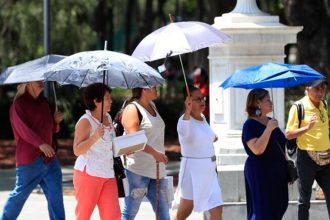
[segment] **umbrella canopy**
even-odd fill
[[[237,71],[223,82],[220,86],[224,88],[224,89],[232,87],[237,88],[251,89],[258,88],[282,88],[291,87],[306,83],[320,79],[324,78],[324,76],[318,72],[307,65],[282,64],[272,63],[266,63],[268,64],[259,65],[250,67],[243,69]]]
[[[14,66],[6,68],[1,74],[0,77],[0,85],[7,84],[22,83],[26,82],[44,80],[44,73],[46,73],[52,65],[65,58],[65,56],[55,55],[46,55],[46,56],[30,61]]]
[[[111,87],[127,88],[146,87],[151,87],[163,84],[165,81],[157,71],[143,62],[133,57],[121,53],[104,50],[98,50],[94,51],[89,51],[77,53],[67,57],[53,66],[48,73],[45,74],[45,79],[49,81],[56,81],[61,84],[72,84],[80,87],[84,87],[92,83],[103,82],[103,75],[105,75],[105,84]]]
[[[218,44],[226,42],[229,38],[227,35],[221,32],[210,25],[202,22],[194,22],[177,22],[171,23],[161,28],[156,30],[144,38],[135,49],[132,55],[137,58],[144,61],[151,61],[167,57],[168,55],[173,56],[190,52],[196,51],[200,49],[212,46]]]

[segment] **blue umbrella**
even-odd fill
[[[291,87],[303,84],[320,79],[324,78],[324,76],[318,72],[307,65],[282,64],[272,63],[266,63],[268,64],[259,65],[250,67],[243,69],[237,71],[223,82],[220,86],[224,88],[224,89],[232,87],[237,88],[251,89],[258,88],[282,88]]]

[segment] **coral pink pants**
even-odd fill
[[[75,196],[77,201],[77,205],[75,210],[76,218],[78,220],[89,220],[91,216],[96,205],[98,206],[100,217],[103,220],[120,220],[121,216],[121,213],[119,204],[117,187],[115,178],[105,178],[90,176],[86,172],[82,172],[78,170],[74,170],[73,182],[75,191]]]

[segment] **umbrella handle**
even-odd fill
[[[183,64],[180,53],[179,56],[179,57],[182,70],[185,84],[187,95],[189,98],[190,94],[190,93],[186,77],[184,69]]]
[[[273,118],[275,118],[275,112],[274,105],[273,92],[273,88],[271,88],[271,99],[273,104],[272,105]]]
[[[55,87],[55,82],[51,82],[54,96],[55,111],[56,113],[58,111],[57,98]]]

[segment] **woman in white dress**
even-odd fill
[[[182,158],[180,168],[178,187],[175,196],[175,201],[179,203],[178,209],[174,219],[178,220],[185,219],[191,214],[192,210],[199,212],[209,211],[211,220],[218,219],[222,219],[222,208],[223,202],[220,188],[217,177],[215,155],[213,143],[217,140],[217,137],[211,129],[202,113],[205,109],[205,99],[198,88],[191,86],[189,86],[190,96],[185,95],[185,112],[179,119],[177,127],[181,149]]]

